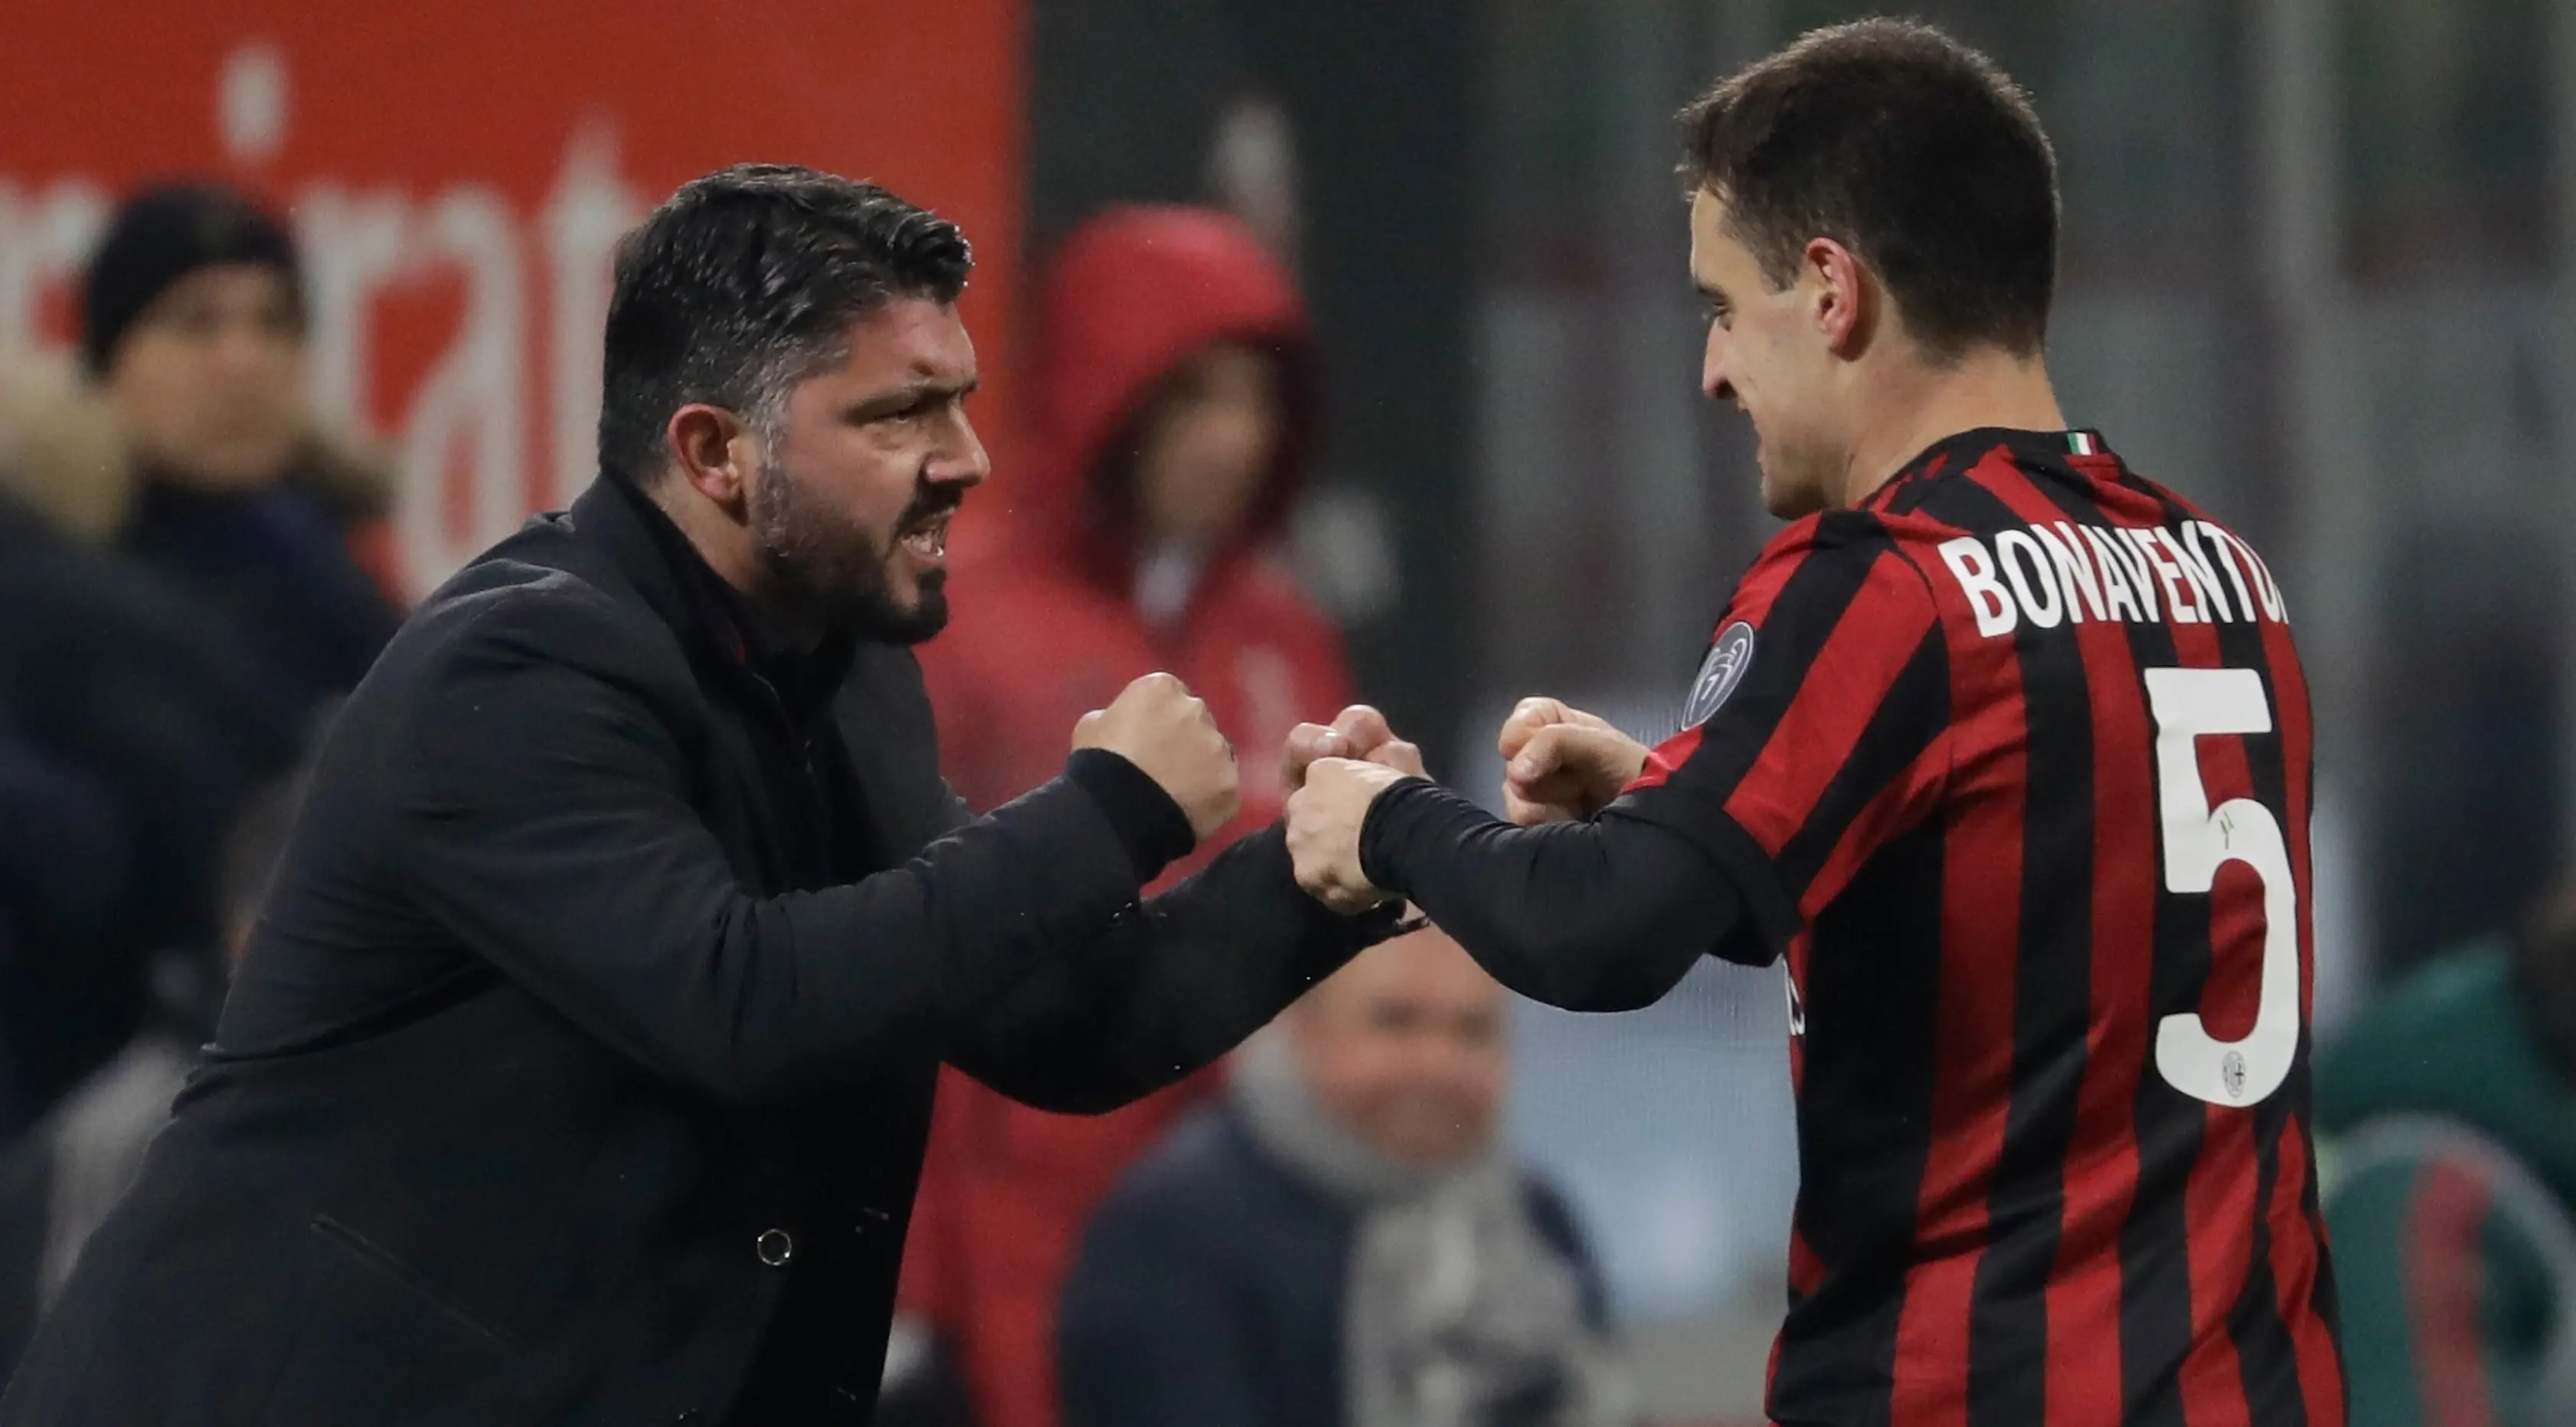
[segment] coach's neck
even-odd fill
[[[746,597],[755,597],[756,561],[748,526],[684,480],[668,475],[644,484],[641,491],[677,529],[712,572]]]
[[[1963,432],[1984,428],[2050,431],[2065,430],[2065,420],[2041,355],[2019,355],[1996,346],[1982,346],[1945,365],[1928,362],[1911,353],[1895,355],[1861,394],[1855,409],[1877,414],[1865,424],[1853,444],[1843,506],[1856,506],[1932,445]]]

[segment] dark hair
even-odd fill
[[[774,421],[789,390],[803,378],[843,357],[846,326],[897,297],[925,297],[946,304],[961,294],[972,266],[970,247],[957,225],[873,185],[799,166],[757,164],[732,167],[685,184],[620,242],[607,321],[598,452],[603,472],[648,484],[664,469],[662,433],[673,411],[695,401],[721,406],[760,426]]]
[[[1729,225],[1777,289],[1793,281],[1804,245],[1819,235],[1846,244],[1880,276],[1912,335],[1935,360],[1954,359],[1971,346],[1989,343],[2026,356],[2042,348],[2055,279],[2059,204],[2053,152],[2024,91],[1987,57],[1927,24],[1874,18],[1818,30],[1728,78],[1681,113],[1687,137],[1683,172],[1694,191],[1705,188],[1726,202]]]

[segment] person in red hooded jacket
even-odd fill
[[[1011,529],[960,578],[951,628],[921,651],[950,781],[980,810],[1042,782],[1063,759],[1063,729],[1143,673],[1168,670],[1199,694],[1237,748],[1279,748],[1300,720],[1326,717],[1349,701],[1349,681],[1338,634],[1272,555],[1304,471],[1316,394],[1307,313],[1288,275],[1244,225],[1221,212],[1176,206],[1113,209],[1077,229],[1064,244],[1040,293],[1034,462],[1011,500]],[[1025,1108],[951,1070],[943,1079],[904,1272],[906,1307],[957,1353],[981,1427],[1053,1427],[1058,1418],[1053,1350],[1056,1303],[1088,1217],[1122,1170],[1212,1086],[1204,1076],[1105,1117],[1076,1118]],[[1271,759],[1245,759],[1239,821],[1167,876],[1184,876],[1225,841],[1277,819],[1289,789]]]

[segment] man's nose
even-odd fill
[[[970,487],[981,484],[992,473],[989,454],[969,419],[961,411],[955,419],[955,434],[924,472],[927,478],[935,482]]]
[[[1734,395],[1726,367],[1728,351],[1727,335],[1722,327],[1712,324],[1704,352],[1702,379],[1702,390],[1710,399],[1729,400]]]

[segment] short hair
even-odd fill
[[[605,334],[598,454],[603,472],[648,485],[663,471],[663,432],[673,412],[695,401],[721,406],[763,428],[775,423],[794,384],[844,357],[847,325],[894,300],[911,296],[952,303],[964,289],[972,266],[971,248],[957,225],[872,184],[794,165],[746,164],[701,177],[680,188],[619,244]]]
[[[1822,235],[1850,247],[1880,277],[1900,310],[1905,328],[1934,360],[1954,360],[1972,346],[1992,344],[2026,357],[2042,349],[2055,281],[2060,208],[2053,152],[2025,92],[1987,56],[1920,21],[1872,19],[1810,31],[1791,45],[1727,78],[1681,113],[1687,144],[1682,170],[1693,191],[1706,189],[1725,202],[1731,231],[1752,253],[1776,291],[1793,281],[1805,244]]]

